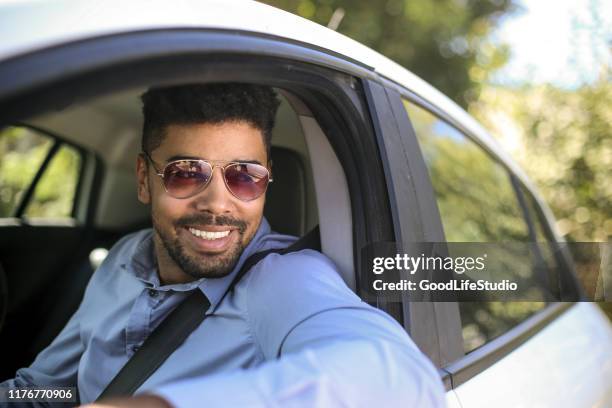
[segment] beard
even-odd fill
[[[153,226],[163,245],[170,258],[181,268],[184,273],[196,279],[207,278],[221,278],[231,273],[245,248],[244,237],[246,226],[244,221],[225,216],[220,216],[214,217],[209,214],[200,214],[184,217],[173,223],[176,229],[190,225],[209,226],[228,226],[237,227],[237,231],[239,235],[238,243],[224,253],[215,255],[191,254],[185,248],[176,235],[174,236],[165,232],[158,222],[153,213],[152,220]]]

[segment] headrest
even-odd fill
[[[300,155],[289,149],[281,147],[271,147],[271,153],[273,182],[269,185],[266,195],[264,214],[271,226],[273,231],[298,236],[302,236],[306,231],[306,183],[305,168]]]

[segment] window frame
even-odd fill
[[[435,199],[433,188],[430,182],[422,155],[402,104],[399,91],[391,82],[381,78],[378,82],[370,80],[365,81],[365,87],[380,148],[384,155],[387,188],[391,197],[395,228],[395,241],[400,249],[409,252],[407,244],[411,242],[437,242],[444,241],[442,226]],[[453,303],[435,302],[435,299],[415,299],[411,292],[401,292],[404,318],[404,326],[419,347],[433,362],[440,369],[455,359],[459,351],[457,342],[445,332],[461,329],[457,327],[458,320],[458,310]],[[442,369],[440,373],[447,389],[451,389],[450,376]]]
[[[559,275],[557,278],[556,286],[560,292],[555,294],[559,299],[564,300],[578,299],[585,300],[586,298],[580,283],[574,272],[575,268],[571,254],[566,246],[561,244],[555,239],[555,235],[544,211],[540,204],[536,195],[520,180],[512,175],[517,194],[524,203],[522,207],[525,212],[525,216],[534,224],[529,227],[532,228],[539,224],[545,237],[546,243],[551,251],[554,255],[554,259],[559,269]],[[534,214],[532,214],[529,207],[533,207]]]

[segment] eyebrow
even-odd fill
[[[167,159],[166,162],[167,163],[174,161],[181,160],[205,160],[200,157],[192,156],[180,155],[176,155]],[[228,162],[235,162],[246,163],[263,165],[260,161],[256,160],[244,159],[234,159],[232,160],[228,160]]]

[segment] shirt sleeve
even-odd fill
[[[152,392],[163,397],[177,408],[242,406],[247,407],[329,407],[333,406],[360,407],[384,406],[389,407],[445,407],[444,389],[436,369],[418,349],[402,328],[388,315],[362,302],[343,282],[328,259],[315,252],[302,253],[269,256],[250,272],[248,278],[248,315],[254,336],[267,360],[264,364],[254,368],[182,381],[157,388]]]
[[[46,387],[77,387],[77,379],[78,365],[83,349],[79,332],[79,310],[71,318],[65,327],[49,346],[39,353],[33,363],[29,367],[18,369],[15,378],[0,383],[0,388]],[[22,406],[34,407],[59,406],[63,404],[50,405],[50,403],[22,403],[18,405],[0,402],[0,407],[12,407]]]

